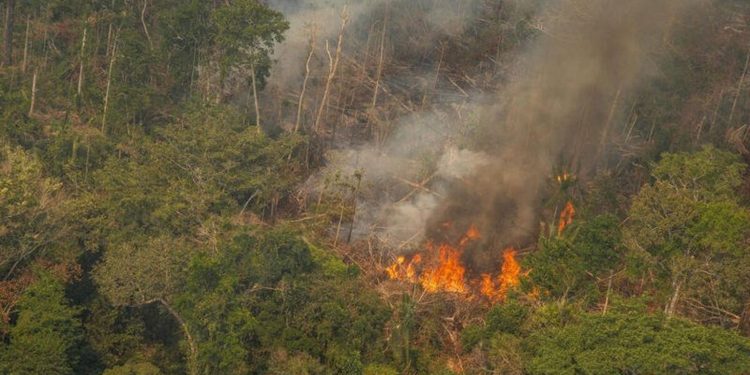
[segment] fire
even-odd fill
[[[500,273],[497,278],[497,285],[490,274],[483,274],[482,277],[480,291],[482,295],[493,301],[503,301],[510,290],[516,287],[520,284],[520,278],[522,274],[520,265],[515,258],[516,254],[516,250],[512,248],[508,248],[503,253],[503,263],[501,267]]]
[[[562,184],[566,182],[571,179],[572,176],[566,171],[565,171],[560,175],[556,176],[556,179],[559,184]]]
[[[566,205],[562,212],[561,211],[558,227],[558,235],[561,235],[565,228],[571,224],[572,224],[575,214],[575,209],[572,202],[568,201]]]
[[[467,294],[478,289],[479,294],[492,301],[503,301],[508,292],[519,285],[522,274],[520,265],[515,258],[516,252],[513,248],[506,249],[503,253],[503,263],[499,273],[496,278],[489,274],[482,274],[480,280],[467,280],[467,271],[462,262],[461,258],[467,245],[480,237],[480,231],[472,225],[458,242],[457,246],[446,244],[435,245],[431,242],[426,244],[424,252],[414,255],[410,260],[403,256],[399,256],[394,263],[385,269],[386,273],[390,279],[408,282],[421,285],[424,290],[431,293],[444,292]],[[423,264],[423,257],[428,258]]]
[[[411,260],[407,262],[405,256],[399,256],[396,261],[390,266],[385,269],[390,279],[395,280],[400,280],[412,282],[417,282],[417,275],[415,267],[417,265],[421,262],[421,256],[417,253]]]
[[[500,288],[499,289],[500,293],[503,297],[511,289],[519,285],[520,283],[521,268],[519,263],[515,259],[516,252],[513,248],[504,250],[503,257],[504,261],[501,268],[501,272],[499,279]]]
[[[439,260],[437,265],[433,268],[428,268],[424,270],[419,280],[425,290],[429,292],[437,292],[442,291],[460,293],[466,293],[465,277],[465,269],[461,262],[462,248],[454,248],[446,244],[439,246]],[[462,240],[462,243],[467,242]],[[432,248],[432,245],[427,246]]]

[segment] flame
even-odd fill
[[[461,258],[468,243],[480,238],[480,231],[472,225],[458,242],[457,247],[449,244],[441,244],[437,246],[431,242],[427,243],[423,252],[415,255],[409,260],[403,256],[399,256],[394,263],[385,269],[389,279],[419,284],[428,293],[447,292],[465,294],[478,290],[481,295],[494,302],[504,300],[508,292],[519,285],[522,274],[520,264],[515,260],[516,250],[512,248],[506,249],[502,254],[503,262],[499,273],[496,278],[489,274],[482,274],[480,279],[467,282],[467,272]],[[424,256],[428,259],[423,265],[422,261]]]
[[[568,226],[572,223],[576,212],[572,202],[568,201],[565,207],[561,213],[558,226],[558,235],[561,235],[564,230]]]
[[[506,293],[511,289],[519,285],[520,283],[521,268],[519,263],[515,260],[516,253],[516,249],[509,248],[504,251],[503,256],[504,261],[501,268],[501,273],[499,277],[500,288],[499,286],[500,295],[504,298]]]
[[[515,258],[516,254],[516,250],[512,248],[508,248],[503,253],[503,263],[499,274],[497,278],[497,285],[490,274],[481,274],[480,293],[492,301],[504,301],[509,291],[519,285],[522,274],[520,265]]]
[[[391,280],[400,280],[412,282],[416,282],[418,280],[415,266],[421,262],[421,256],[417,253],[408,263],[405,256],[399,256],[393,264],[385,269],[388,276]]]
[[[572,176],[566,171],[565,171],[560,175],[556,176],[556,179],[559,184],[562,184],[568,181]]]
[[[465,269],[461,262],[462,248],[454,248],[446,244],[439,246],[439,260],[437,265],[433,268],[429,268],[424,270],[420,278],[420,282],[425,290],[429,292],[435,292],[442,291],[460,293],[466,293],[465,278]]]

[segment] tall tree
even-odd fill
[[[280,12],[271,9],[257,0],[238,0],[215,11],[212,18],[218,31],[216,41],[221,53],[221,71],[222,85],[228,76],[231,70],[249,72],[250,83],[256,96],[253,100],[257,100],[257,90],[262,87],[269,72],[271,64],[271,55],[275,44],[283,41],[283,34],[289,27],[288,23]],[[256,103],[256,117],[259,117],[259,111]]]

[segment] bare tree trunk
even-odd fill
[[[735,97],[733,102],[728,121],[728,126],[732,126],[732,122],[738,101],[744,84],[745,78],[747,74],[748,68],[749,63],[750,65],[750,52],[748,52],[746,60],[744,67],[743,72],[740,79]]]
[[[608,308],[611,290],[612,285],[612,281],[614,274],[611,270],[610,272],[610,276],[608,280],[608,285],[606,294],[605,301],[602,312],[602,315],[606,315]]]
[[[299,130],[301,123],[302,113],[304,102],[304,98],[310,73],[310,63],[312,58],[314,54],[315,43],[316,37],[316,30],[313,25],[311,28],[311,35],[309,45],[309,51],[307,59],[305,65],[305,73],[299,99],[296,120],[294,130],[295,134]]]
[[[145,20],[145,15],[148,4],[148,0],[144,0],[144,2],[140,17],[141,22],[144,30],[145,35],[148,41],[150,50],[151,49],[153,49],[153,45]]]
[[[257,90],[256,75],[255,64],[253,61],[251,64],[251,71],[252,89],[254,101],[254,105],[256,120],[257,132],[261,134],[261,122],[258,97]]]
[[[340,59],[342,48],[344,32],[349,20],[349,16],[345,7],[341,15],[341,19],[342,19],[340,31],[338,36],[337,47],[335,57],[332,58],[329,47],[328,42],[326,42],[326,49],[329,59],[329,71],[323,95],[317,115],[313,131],[318,132],[323,112],[326,108],[331,85],[336,73]]]
[[[12,35],[14,26],[14,22],[15,0],[6,0],[6,16],[4,32],[3,62],[3,65],[8,66],[12,65]]]
[[[339,217],[338,222],[336,233],[333,245],[334,249],[337,246],[340,234],[343,219],[344,211],[345,207],[343,203],[342,204]]]
[[[665,313],[670,319],[674,314],[679,298],[682,282],[676,280],[673,284],[674,292],[668,303],[665,307]]]
[[[35,107],[36,96],[37,88],[37,70],[35,70],[32,81],[31,102],[30,101],[29,118],[33,115]]]
[[[26,73],[27,64],[28,58],[28,46],[29,42],[30,26],[30,16],[31,15],[27,16],[26,27],[24,42],[23,57],[21,69],[22,73]]]
[[[110,51],[111,51],[110,47],[112,44],[112,39],[113,27],[112,23],[110,23],[108,28],[107,41],[107,48],[106,52],[105,57],[110,57]]]
[[[107,80],[105,96],[103,109],[101,131],[105,135],[107,114],[109,104],[109,100],[111,88],[112,75],[117,53],[117,35],[115,35],[114,40],[114,44],[112,48],[107,76]]]
[[[374,109],[377,103],[378,96],[380,88],[380,82],[382,74],[383,69],[385,44],[385,39],[387,30],[389,11],[389,2],[386,2],[385,6],[385,10],[382,31],[380,41],[380,47],[379,58],[374,89],[373,94],[371,105],[371,109]]]
[[[80,53],[80,64],[78,81],[77,90],[77,94],[80,98],[82,91],[82,87],[84,75],[84,52],[86,44],[87,34],[87,28],[84,28]]]

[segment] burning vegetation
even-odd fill
[[[512,248],[505,249],[502,254],[503,261],[498,274],[484,273],[477,278],[473,278],[462,260],[467,246],[472,242],[480,238],[481,234],[475,226],[471,226],[455,245],[444,243],[437,244],[432,241],[427,242],[421,251],[408,258],[404,256],[397,257],[396,261],[386,268],[386,273],[390,279],[409,283],[418,284],[427,292],[434,293],[442,292],[464,294],[471,296],[480,296],[492,302],[503,302],[508,292],[520,284],[520,278],[525,275],[516,259],[516,250]]]
[[[560,215],[558,226],[558,235],[561,235],[568,226],[572,224],[576,212],[574,206],[572,202],[568,201],[565,206]]]

